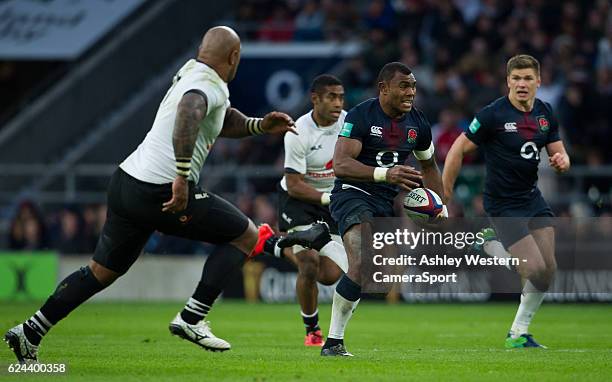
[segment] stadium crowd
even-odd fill
[[[612,14],[609,0],[562,1],[550,0],[383,0],[361,1],[335,0],[244,0],[228,18],[245,41],[293,42],[308,41],[361,41],[363,48],[362,54],[347,61],[339,75],[346,89],[346,109],[376,94],[375,77],[385,62],[402,61],[412,68],[418,81],[417,107],[424,111],[432,125],[437,160],[441,165],[453,141],[471,121],[475,111],[506,92],[505,61],[517,53],[530,53],[541,62],[541,85],[537,96],[552,104],[557,113],[565,142],[573,163],[594,166],[612,164],[612,140],[608,139],[612,114]],[[8,245],[13,249],[53,248],[65,253],[83,253],[92,251],[104,218],[104,206],[66,207],[46,215],[41,214],[32,203],[25,202],[19,207],[11,225]],[[283,154],[282,137],[270,136],[232,142],[218,141],[208,163],[272,165],[282,171]],[[258,222],[276,222],[276,179],[254,179],[243,184],[236,190],[231,184],[217,183],[213,192],[234,194],[231,200]],[[146,251],[166,253],[198,253],[206,250],[199,243],[175,242],[156,234],[149,243]],[[475,194],[466,208],[476,215],[482,214],[481,199]],[[0,83],[11,83],[11,66],[2,64],[0,68]],[[557,212],[564,214],[585,207],[576,203]],[[601,194],[611,193],[609,181],[598,186]],[[470,157],[467,162],[479,164],[479,157]]]

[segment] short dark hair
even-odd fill
[[[385,64],[378,74],[377,82],[387,82],[391,80],[398,71],[403,74],[408,75],[412,73],[411,69],[406,65],[400,62],[391,62],[386,64]]]
[[[310,92],[313,93],[321,94],[325,92],[325,87],[330,86],[342,86],[342,82],[336,77],[332,75],[328,74],[322,74],[318,76],[313,79],[310,89]]]
[[[519,54],[512,57],[508,60],[507,65],[507,75],[509,76],[512,70],[517,69],[527,69],[531,68],[535,70],[536,75],[540,76],[540,65],[537,59],[530,55],[523,54]]]

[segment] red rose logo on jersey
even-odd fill
[[[408,132],[408,133],[407,141],[410,143],[415,143],[417,138],[417,133],[415,129],[410,129]]]
[[[548,120],[544,117],[538,117],[537,119],[540,130],[543,132],[547,131],[549,128],[549,124]]]

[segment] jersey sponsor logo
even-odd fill
[[[382,137],[382,130],[383,128],[379,126],[371,126],[371,130],[370,135],[373,136],[378,137]]]
[[[528,160],[534,158],[539,161],[540,157],[539,156],[539,151],[536,144],[532,141],[528,141],[521,147],[521,151],[520,153],[521,157]]]
[[[517,129],[516,122],[508,122],[504,124],[504,128],[505,132],[515,132],[519,131]]]
[[[549,121],[547,120],[545,116],[537,116],[536,119],[538,123],[540,130],[540,131],[545,132],[549,130]]]
[[[476,134],[476,133],[479,129],[481,125],[479,121],[475,118],[472,121],[469,126],[469,130],[472,134]]]
[[[414,129],[410,129],[408,132],[407,137],[407,141],[412,144],[416,142],[417,136],[417,131]]]
[[[322,144],[318,144],[318,145],[313,146],[309,149],[312,151],[314,151],[319,150],[323,148]]]
[[[379,166],[382,167],[389,168],[387,167],[392,167],[398,163],[399,159],[399,153],[396,151],[383,150],[385,151],[379,151],[376,157],[376,161]]]
[[[211,197],[205,192],[201,192],[203,193],[198,193],[194,194],[195,199],[198,200],[207,198]]]
[[[330,170],[333,169],[333,160],[330,160],[330,161],[326,163],[325,168],[326,170]]]
[[[343,127],[340,132],[339,135],[345,137],[350,137],[353,128],[353,124],[349,122],[345,122],[343,125]]]

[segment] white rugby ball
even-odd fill
[[[416,188],[411,191],[405,196],[403,204],[405,214],[417,223],[432,223],[437,216],[443,211],[443,203],[440,197],[432,190],[425,188]]]

